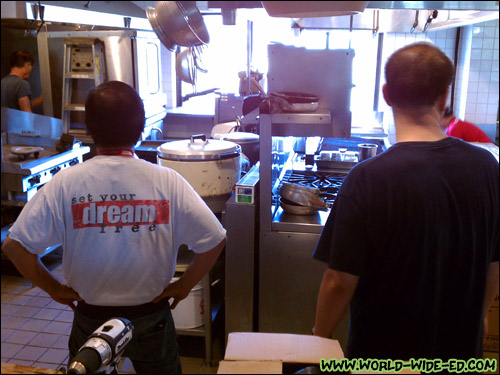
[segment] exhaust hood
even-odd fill
[[[380,32],[427,32],[450,28],[454,28],[477,23],[498,19],[499,15],[498,11],[456,10],[441,10],[437,9],[421,10],[389,9],[367,9],[361,14],[352,16],[326,17],[306,18],[294,19],[294,28],[305,30],[309,29],[314,30],[333,30],[337,29],[348,30],[371,30],[375,33]]]
[[[262,1],[262,4],[269,15],[273,17],[288,17],[293,18],[316,17],[343,16],[346,15],[352,15],[362,13],[368,4],[368,1]]]
[[[423,32],[468,25],[493,20],[499,18],[499,1],[372,1],[368,2],[358,1],[325,1],[321,2],[313,1],[263,1],[262,4],[270,16],[293,18],[295,22],[294,27],[300,29],[322,29],[371,30],[375,32]]]

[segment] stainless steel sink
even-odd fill
[[[140,142],[134,147],[136,155],[141,159],[143,159],[155,164],[157,163],[158,147],[167,142],[166,140],[145,140]]]
[[[145,140],[140,142],[135,146],[135,150],[146,151],[152,151],[157,152],[157,148],[161,146],[163,144],[167,142],[166,140],[154,140],[156,141],[150,140]]]

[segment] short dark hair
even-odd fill
[[[393,53],[387,62],[385,68],[387,95],[392,104],[399,107],[410,107],[427,106],[434,105],[438,99],[444,94],[454,78],[454,68],[451,61],[440,49],[429,43],[420,42],[412,44],[402,48]]]
[[[135,89],[123,82],[117,81],[109,81],[103,83],[91,91],[88,96],[85,105],[85,124],[96,145],[106,147],[118,147],[134,145],[139,139],[144,128],[145,118],[144,104]]]
[[[10,64],[10,68],[16,67],[21,68],[27,63],[31,63],[31,65],[34,65],[35,61],[34,57],[31,54],[31,53],[25,50],[18,50],[11,55]]]

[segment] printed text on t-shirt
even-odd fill
[[[92,194],[86,196],[76,197],[72,198],[73,229],[77,229],[89,227],[101,227],[101,233],[104,233],[104,228],[108,226],[115,226],[117,230],[115,232],[119,233],[119,228],[126,226],[132,226],[133,231],[138,231],[139,225],[147,225],[155,227],[158,224],[169,224],[169,200],[133,200],[134,194],[121,194],[99,195],[99,199],[94,200]]]

